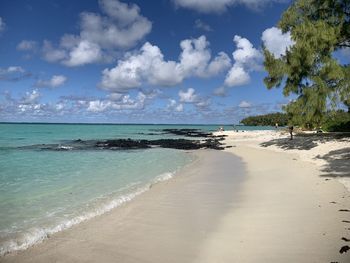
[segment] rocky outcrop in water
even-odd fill
[[[22,149],[43,150],[52,151],[88,150],[125,150],[144,149],[157,147],[186,150],[209,149],[221,150],[225,148],[220,141],[224,140],[223,136],[215,136],[211,133],[203,132],[199,130],[191,129],[164,129],[163,132],[189,137],[199,137],[206,138],[201,140],[199,139],[192,140],[179,138],[173,139],[169,138],[165,139],[148,140],[122,139],[96,140],[81,140],[81,139],[69,141],[65,141],[59,144],[42,144],[18,147]]]

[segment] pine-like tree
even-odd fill
[[[285,33],[289,31],[295,44],[287,50],[284,56],[277,58],[264,47],[265,60],[264,65],[269,75],[263,80],[268,89],[283,86],[284,95],[296,94],[298,98],[285,107],[286,112],[292,117],[292,122],[303,126],[314,127],[320,125],[327,109],[327,104],[335,105],[339,102],[343,102],[346,106],[350,104],[350,64],[341,64],[334,56],[334,52],[350,47],[350,0],[297,0],[284,12],[278,26]]]

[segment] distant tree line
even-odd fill
[[[253,116],[248,117],[241,120],[241,123],[248,126],[275,126],[276,122],[279,126],[285,126],[288,124],[289,120],[288,115],[285,113],[277,112],[279,113],[272,113],[263,115]]]

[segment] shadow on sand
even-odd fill
[[[286,138],[275,139],[267,142],[261,143],[261,146],[266,147],[274,145],[283,149],[287,150],[291,150],[295,149],[300,150],[309,150],[315,147],[320,143],[324,143],[334,141],[349,141],[350,133],[333,133],[331,134],[300,134],[295,136],[293,140],[290,140],[286,135]],[[350,147],[346,147],[344,144],[344,148],[331,151],[324,155],[319,155],[314,158],[325,160],[327,164],[323,166],[321,176],[330,177],[350,177]]]

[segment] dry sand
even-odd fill
[[[288,136],[273,132],[250,132],[240,133],[228,132],[227,145],[235,147],[226,150],[242,158],[247,168],[247,177],[241,186],[239,197],[240,202],[238,207],[229,211],[223,218],[219,226],[205,245],[197,262],[350,262],[350,252],[341,254],[339,250],[350,242],[341,241],[341,237],[350,238],[350,224],[342,221],[350,219],[350,211],[338,211],[342,209],[350,209],[350,194],[345,187],[332,177],[325,176],[323,165],[327,165],[324,160],[315,159],[311,156],[321,156],[325,148],[321,143],[322,150],[316,149],[310,150],[308,159],[304,150],[295,150],[286,151],[274,146],[263,148],[259,144],[277,138],[290,143]],[[338,150],[345,149],[349,146],[349,142],[327,141],[329,150]],[[344,159],[342,165],[349,169],[342,176],[349,176],[350,166],[349,159]]]
[[[347,176],[349,161],[342,159],[347,153],[348,142],[328,142],[329,149],[340,152],[340,157],[327,156],[327,151],[315,155],[324,157],[323,164],[311,158],[315,153],[304,154],[300,152],[305,150],[280,150],[281,145],[272,144],[268,147],[261,147],[260,143],[277,139],[285,140],[285,135],[268,132],[239,134],[228,132],[227,144],[235,147],[227,149],[226,153],[218,151],[198,151],[199,158],[173,179],[156,185],[152,189],[131,202],[104,215],[52,236],[44,242],[25,251],[8,255],[0,259],[0,262],[243,262],[350,262],[350,249],[347,253],[339,254],[340,248],[350,243],[341,240],[342,236],[350,239],[350,223],[342,222],[350,219],[350,212],[338,210],[350,208],[350,194],[344,186],[330,175]],[[335,168],[334,161],[341,166],[341,170]],[[317,145],[310,150],[317,153]]]

